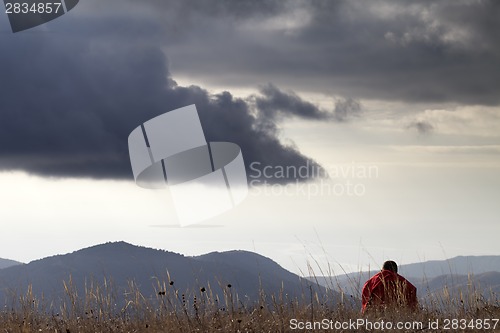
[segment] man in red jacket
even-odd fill
[[[399,308],[403,307],[415,310],[417,306],[416,287],[399,274],[397,274],[398,269],[397,264],[393,261],[386,261],[381,271],[373,276],[364,284],[362,292],[362,312],[370,310],[375,310],[382,311],[388,308]]]

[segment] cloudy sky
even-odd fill
[[[465,255],[500,254],[500,76],[500,4],[494,1],[262,1],[258,0],[182,1],[82,0],[71,12],[49,23],[23,32],[11,33],[7,15],[0,13],[0,214],[1,231],[0,256],[25,262],[48,256],[116,239],[190,255],[243,248],[266,255],[294,272],[306,274],[308,261],[317,275],[331,266],[335,273],[378,265],[390,258],[403,263]],[[134,128],[159,114],[195,103],[208,141],[231,141],[241,146],[251,187],[248,198],[233,210],[195,226],[180,228],[169,191],[150,191],[137,187],[133,181],[126,138]],[[308,169],[306,177],[276,174],[279,169],[298,170],[301,166]],[[313,170],[328,171],[329,178],[315,177]]]

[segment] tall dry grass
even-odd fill
[[[374,323],[420,322],[422,326],[415,326],[410,329],[392,329],[391,332],[500,332],[500,323],[493,329],[479,329],[470,325],[463,330],[453,328],[450,322],[447,330],[444,326],[446,320],[458,319],[469,323],[473,320],[500,319],[500,305],[497,299],[485,297],[474,288],[453,293],[446,288],[440,293],[430,294],[423,298],[418,311],[410,312],[403,308],[395,308],[362,316],[359,309],[346,294],[335,300],[333,294],[318,295],[312,287],[306,288],[300,299],[293,299],[282,293],[269,297],[263,290],[259,300],[250,305],[241,303],[237,293],[232,285],[221,285],[223,297],[216,296],[210,284],[197,290],[185,291],[177,290],[174,282],[167,277],[165,281],[156,280],[153,286],[155,297],[145,297],[134,282],[130,281],[125,291],[119,296],[111,280],[87,282],[83,295],[78,294],[71,278],[63,282],[65,293],[57,303],[35,296],[30,286],[24,294],[14,297],[11,303],[0,312],[0,332],[48,332],[59,333],[82,332],[237,332],[373,332],[378,330],[364,326],[339,328],[334,325],[362,320]],[[299,329],[298,325],[314,325],[331,320],[331,326],[317,326],[310,329]],[[430,329],[430,322],[440,321],[440,329]]]

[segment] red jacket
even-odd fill
[[[389,306],[403,306],[415,309],[417,305],[417,288],[403,277],[389,270],[383,270],[372,277],[364,284],[362,292],[362,308],[363,314],[368,308],[370,309],[374,308],[380,310],[382,310]]]

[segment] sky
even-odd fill
[[[237,249],[254,251],[271,258],[294,273],[322,275],[378,267],[389,258],[401,264],[466,255],[500,255],[500,204],[500,45],[500,3],[493,1],[288,1],[258,0],[180,1],[82,0],[72,11],[53,21],[23,32],[11,32],[7,15],[0,12],[0,257],[25,262],[105,242],[118,240],[189,255]],[[197,108],[207,141],[232,141],[241,147],[249,183],[249,195],[238,207],[191,227],[180,227],[169,189],[154,191],[135,186],[127,146],[129,133],[144,122],[165,112],[192,104]],[[303,175],[279,171],[304,169]]]

